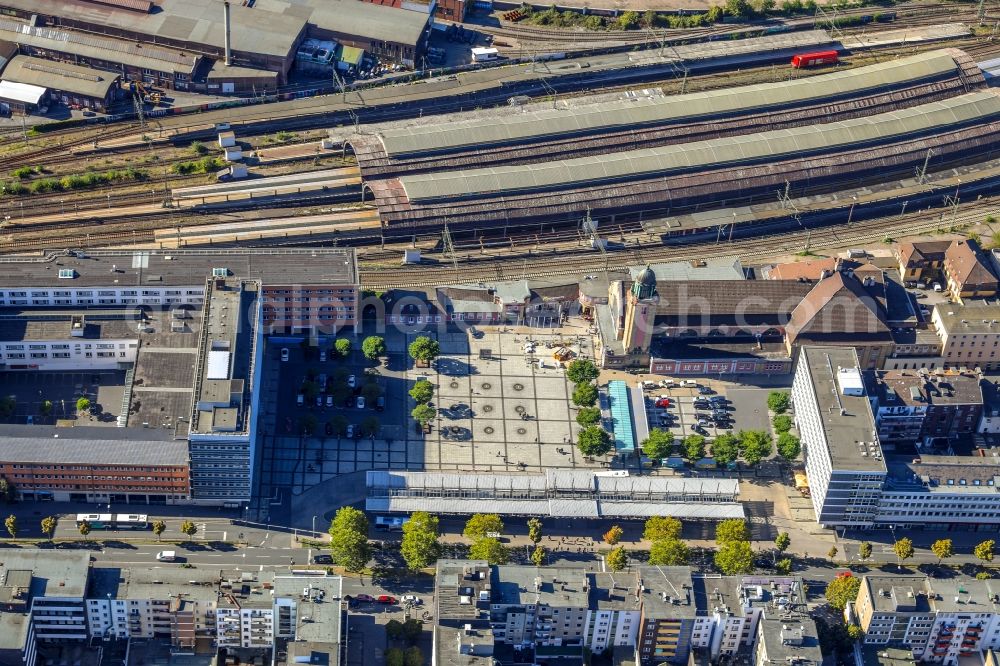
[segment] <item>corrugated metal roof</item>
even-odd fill
[[[188,464],[188,448],[186,440],[161,440],[151,441],[90,438],[73,438],[71,429],[66,429],[65,435],[57,437],[6,437],[0,450],[0,460],[9,463],[46,463],[112,465],[163,465],[180,466]]]
[[[1000,98],[994,90],[985,90],[937,102],[862,118],[668,146],[544,163],[405,176],[399,179],[409,200],[416,201],[464,197],[491,192],[510,192],[519,193],[576,187],[592,183],[622,182],[667,174],[671,172],[798,155],[844,146],[864,144],[951,125],[957,125],[1000,114]]]
[[[601,501],[600,506],[600,516],[605,517],[634,517],[638,518],[656,516],[669,516],[681,519],[696,519],[719,520],[735,518],[745,518],[744,507],[739,503],[673,503],[615,502]]]
[[[81,66],[22,55],[18,55],[10,61],[3,73],[4,79],[99,99],[104,99],[118,78],[116,74]]]
[[[449,149],[528,141],[558,135],[567,135],[676,121],[704,116],[716,116],[762,108],[774,108],[849,95],[946,74],[959,68],[952,56],[942,51],[934,51],[892,61],[796,80],[708,91],[677,96],[621,100],[566,109],[547,109],[507,116],[388,129],[379,134],[386,154],[393,157],[426,152],[441,153]]]

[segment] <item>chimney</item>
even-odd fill
[[[225,38],[225,65],[229,67],[232,63],[231,50],[231,27],[230,12],[231,12],[229,0],[225,0],[224,5]]]

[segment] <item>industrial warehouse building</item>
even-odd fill
[[[110,65],[139,69],[129,77],[159,86],[188,90],[196,89],[195,83],[220,85],[219,93],[224,81],[249,90],[254,70],[277,73],[276,85],[284,85],[293,66],[298,47],[305,38],[336,39],[346,45],[364,49],[369,53],[412,66],[425,48],[432,16],[423,5],[420,11],[352,0],[302,0],[287,2],[260,0],[250,3],[231,2],[231,66],[243,69],[224,71],[213,67],[212,61],[224,61],[227,35],[222,1],[193,0],[120,0],[100,2],[89,0],[0,0],[0,13],[12,18],[0,19],[0,37],[32,52],[63,60],[91,60],[100,68]],[[151,67],[141,64],[148,46]]]
[[[544,223],[578,223],[589,213],[601,222],[647,221],[700,210],[707,195],[721,208],[774,200],[774,191],[789,182],[792,196],[838,188],[845,175],[882,180],[913,172],[931,150],[930,171],[950,161],[988,159],[1000,128],[1000,103],[995,92],[984,90],[984,77],[972,60],[960,50],[945,49],[871,66],[814,76],[796,81],[666,97],[653,93],[554,110],[538,105],[522,110],[473,113],[444,122],[432,119],[389,124],[347,140],[357,155],[367,191],[372,194],[388,235],[435,227],[446,217],[451,229],[499,229]],[[693,225],[670,229],[674,234],[694,230]]]
[[[115,99],[120,89],[118,75],[82,66],[59,62],[54,62],[33,57],[20,55],[13,58],[3,70],[0,85],[0,106],[7,104],[11,112],[30,113],[46,102],[57,101],[72,108],[83,108],[106,112]],[[10,89],[20,90],[36,97],[34,101],[23,100],[19,105],[8,96]]]

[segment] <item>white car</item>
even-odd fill
[[[366,402],[364,396],[358,396],[356,400],[356,405],[358,409],[364,409],[366,405]]]
[[[673,379],[665,379],[660,381],[660,387],[665,388],[670,388],[677,384]]]
[[[326,398],[326,407],[330,408],[334,406],[334,400],[332,395],[327,395]]]
[[[356,387],[357,383],[356,376],[354,375],[350,375],[347,380],[348,387],[352,389]]]
[[[681,387],[686,387],[695,388],[699,386],[697,382],[693,380],[683,380],[679,383]]]
[[[531,354],[535,352],[535,345],[530,343],[529,344],[525,344],[523,348],[523,352],[526,354]]]
[[[290,352],[288,348],[281,348],[280,353],[280,358],[283,363],[289,361]]]
[[[403,605],[410,604],[414,606],[418,606],[422,604],[422,599],[415,595],[408,594],[403,596],[399,599]]]
[[[345,437],[350,439],[354,437],[355,428],[354,424],[348,424],[346,430]]]

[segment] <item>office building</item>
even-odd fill
[[[886,475],[886,468],[871,409],[854,349],[845,347],[803,347],[800,352],[793,383],[792,398],[795,409],[795,419],[800,434],[812,501],[817,521],[827,527],[843,526],[862,527],[874,525],[878,512],[878,505]]]
[[[979,376],[968,371],[915,371],[868,372],[865,378],[874,413],[880,441],[884,444],[890,442],[919,442],[929,445],[937,438],[953,439],[976,432],[983,412],[983,393]]]
[[[1000,369],[1000,305],[983,302],[976,302],[968,304],[942,303],[934,306],[931,317],[932,323],[942,343],[941,357],[943,367],[972,370],[976,369],[991,370]]]
[[[86,592],[89,563],[89,553],[85,551],[67,552],[49,550],[7,549],[0,563],[0,608],[4,628],[14,633],[0,635],[0,655],[5,659],[12,659],[17,651],[17,643],[21,644],[20,663],[24,666],[34,666],[39,663],[39,651],[84,645],[88,637],[84,601]]]

